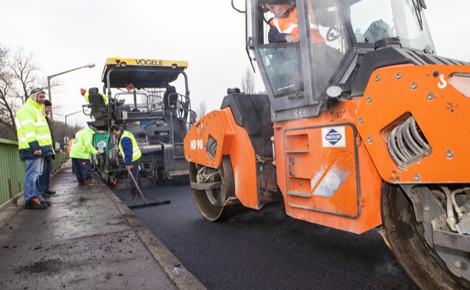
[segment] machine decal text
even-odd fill
[[[136,59],[136,63],[139,65],[154,66],[162,66],[163,62],[161,61],[154,60],[148,59]]]
[[[199,140],[191,140],[190,142],[190,146],[191,150],[202,150],[203,148],[203,143],[202,139],[197,139]]]

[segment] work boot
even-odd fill
[[[84,186],[87,184],[84,182],[78,182],[78,186]]]
[[[56,193],[56,191],[48,190],[46,190],[45,193],[51,195],[57,194]]]
[[[50,196],[50,194],[48,194],[44,192],[45,193],[41,193],[41,196],[44,198],[49,198]]]
[[[138,191],[133,189],[132,189],[129,194],[126,198],[126,200],[135,199],[137,199],[139,196]]]
[[[130,193],[126,198],[126,200],[137,199],[139,197],[138,194],[132,193]]]
[[[47,209],[47,205],[40,202],[38,198],[33,198],[29,200],[24,206],[25,209]]]
[[[44,200],[40,203],[43,204],[44,204],[48,206],[48,207],[51,206],[51,202],[50,201],[46,201]]]
[[[131,191],[131,195],[135,198],[139,198],[140,196],[139,191],[136,189],[132,189]]]

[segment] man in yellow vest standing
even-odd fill
[[[95,133],[91,128],[87,127],[75,133],[75,139],[73,142],[72,148],[69,156],[72,158],[72,164],[73,170],[76,176],[79,186],[90,185],[92,184],[90,154],[99,155],[99,153],[93,146],[93,136]]]
[[[51,133],[47,122],[43,113],[44,104],[46,95],[42,89],[38,88],[32,90],[25,104],[18,110],[15,118],[15,122],[17,130],[18,143],[20,159],[26,162],[26,168],[24,182],[24,189],[23,193],[25,204],[24,209],[46,209],[51,203],[44,200],[39,191],[39,185],[38,178],[42,173],[44,165],[44,158],[55,155],[52,145]]]
[[[139,160],[142,155],[139,147],[136,141],[134,136],[129,132],[122,129],[118,125],[113,125],[110,129],[111,134],[118,138],[119,149],[119,153],[123,158],[125,163],[126,169],[130,169],[133,176],[135,180],[140,188],[139,165]],[[135,199],[138,195],[138,189],[133,181],[131,176],[129,176],[129,180],[131,187],[131,197]]]

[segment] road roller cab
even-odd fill
[[[441,57],[436,54],[424,14],[425,4],[423,0],[305,0],[289,1],[247,0],[245,9],[234,8],[246,14],[247,36],[246,42],[250,59],[256,62],[266,88],[266,95],[250,95],[231,91],[224,99],[220,110],[211,112],[199,120],[184,139],[185,157],[190,163],[190,178],[194,199],[202,215],[209,220],[215,221],[246,208],[260,209],[267,203],[283,200],[287,214],[294,218],[358,234],[378,227],[383,228],[394,252],[405,269],[422,289],[470,289],[469,255],[470,235],[470,176],[465,169],[470,161],[464,140],[470,140],[470,131],[465,128],[470,111],[470,66],[464,62]],[[287,5],[283,17],[277,19],[271,12],[279,4]],[[278,42],[288,34],[297,36],[298,42]],[[290,30],[283,26],[288,18]]]

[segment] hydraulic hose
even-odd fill
[[[454,191],[451,193],[451,197],[452,203],[454,207],[456,212],[457,212],[459,219],[460,221],[460,219],[464,214],[460,207],[458,205],[455,198],[456,195],[464,192],[470,189],[469,187],[466,188],[458,189]]]
[[[446,196],[447,219],[447,222],[449,226],[454,232],[459,232],[457,233],[462,234],[461,230],[456,227],[456,221],[453,209],[452,199],[451,195],[452,195],[450,190],[446,187],[442,187],[442,189],[444,192]]]

